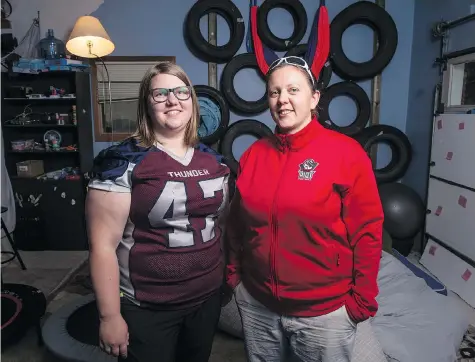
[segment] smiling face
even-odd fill
[[[193,103],[191,95],[191,89],[181,80],[176,76],[162,73],[155,76],[151,80],[148,112],[153,122],[155,132],[167,135],[185,134],[187,125],[190,121],[193,111]],[[175,91],[168,91],[173,88]]]
[[[285,65],[273,71],[268,80],[267,86],[269,107],[271,112],[272,117],[278,126],[281,133],[296,133],[305,127],[312,119],[312,110],[316,108],[320,97],[320,93],[312,89],[309,78],[305,71],[295,66]]]

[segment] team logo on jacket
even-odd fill
[[[301,180],[312,180],[316,168],[319,164],[315,161],[312,159],[308,159],[299,165],[298,175],[298,179]]]

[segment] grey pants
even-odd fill
[[[241,317],[244,335],[246,352],[249,362],[285,362],[289,361],[312,362],[350,362],[356,331],[356,324],[350,319],[345,306],[343,306],[337,310],[326,315],[315,317],[291,317],[281,316],[270,311],[250,295],[241,282],[235,289],[234,293]]]

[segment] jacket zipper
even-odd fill
[[[279,299],[278,292],[277,269],[276,263],[277,243],[277,217],[276,204],[277,194],[274,199],[272,211],[271,226],[272,231],[271,254],[271,271],[272,289],[273,293],[277,299]]]
[[[271,218],[271,224],[272,236],[270,249],[271,257],[270,264],[271,262],[271,276],[272,290],[277,300],[279,300],[278,285],[277,270],[277,266],[276,257],[278,245],[278,240],[277,236],[278,232],[277,204],[279,189],[283,174],[283,171],[287,162],[289,147],[286,141],[284,145],[284,152],[285,158],[277,184],[277,186],[272,205]]]

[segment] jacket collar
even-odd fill
[[[288,150],[295,151],[304,147],[317,137],[317,136],[323,128],[317,120],[315,116],[306,127],[296,133],[292,134],[284,134],[280,133],[277,126],[275,130],[275,134],[277,141],[277,145],[280,151],[284,151]]]

